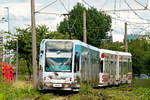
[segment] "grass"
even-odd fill
[[[150,100],[150,89],[149,87],[145,87],[139,86],[139,82],[138,84],[122,85],[118,86],[120,87],[114,87],[116,86],[103,88],[94,89],[87,84],[81,84],[81,88],[79,93],[75,94],[69,94],[69,100]],[[65,95],[60,95],[52,93],[46,92],[47,93],[42,93],[39,91],[34,90],[31,83],[23,81],[19,81],[11,84],[6,83],[2,82],[0,84],[0,100],[20,100],[23,98],[27,98],[36,99],[34,98],[38,97],[38,100],[50,100],[53,98],[54,100],[59,97],[60,99],[61,100],[65,99]],[[140,80],[138,81],[142,82],[142,80]],[[135,82],[137,82],[136,80]],[[143,84],[145,84],[144,82]]]
[[[31,84],[28,84],[24,82],[20,81],[16,82],[13,83],[13,84],[1,82],[0,85],[0,95],[1,93],[0,98],[1,98],[0,100],[13,100],[11,99],[20,100],[22,98],[27,98],[25,97],[32,98],[33,98],[39,95],[39,93],[35,90],[33,88]]]
[[[38,100],[50,100],[52,98],[57,97],[52,93],[43,93],[39,91],[33,89],[33,87],[31,83],[32,82],[19,81],[18,82],[10,83],[1,82],[0,85],[0,100],[23,100],[21,99],[26,98],[34,100],[36,98],[38,98]]]
[[[137,87],[139,87],[150,88],[150,79],[135,79],[135,83]]]
[[[80,94],[75,94],[71,96],[69,100],[150,100],[150,88],[140,87],[136,87],[136,85],[135,84],[125,85],[121,85],[118,87],[110,87],[95,89],[91,88],[86,84],[87,85],[82,85],[82,87],[79,93]]]

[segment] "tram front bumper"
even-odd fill
[[[72,90],[73,88],[73,84],[71,83],[44,83],[43,85],[43,89],[56,90]]]

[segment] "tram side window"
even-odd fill
[[[132,72],[132,62],[128,62],[128,72]]]
[[[130,70],[130,63],[128,58],[127,67],[127,72],[131,71]]]
[[[112,60],[110,63],[110,73],[113,74],[113,71],[114,67],[113,69],[114,65]]]
[[[100,61],[100,72],[103,73],[103,61],[104,60]]]
[[[79,71],[79,58],[80,58],[77,52],[76,51],[74,62],[74,72],[75,72]]]
[[[123,66],[124,64],[123,69],[123,73],[126,74],[127,70],[128,67],[127,62],[123,62]]]
[[[124,73],[124,62],[121,62],[121,73]]]
[[[122,69],[121,65],[122,67],[122,64],[119,60],[119,73],[123,72],[121,71]]]
[[[116,73],[116,61],[114,61],[113,66],[113,72]]]
[[[109,67],[110,65],[110,61],[109,63],[108,57],[106,57],[105,62],[105,69],[108,74],[110,71]]]
[[[132,62],[130,62],[130,72],[132,72]]]

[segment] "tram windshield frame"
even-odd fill
[[[72,57],[73,47],[73,43],[70,41],[49,41],[47,42],[46,43],[45,59],[45,72],[72,72]]]

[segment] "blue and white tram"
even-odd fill
[[[40,45],[40,51],[39,70],[39,80],[41,89],[63,90],[69,90],[78,91],[80,87],[80,82],[87,82],[93,86],[98,86],[99,82],[100,64],[100,53],[98,48],[91,46],[78,40],[59,40],[43,39]]]
[[[97,48],[82,42],[78,40],[59,40],[43,39],[40,45],[40,49],[39,70],[39,80],[41,89],[63,90],[66,90],[79,91],[81,82],[86,82],[90,84],[91,86],[95,87],[100,86],[117,85],[123,83],[131,83],[132,77],[132,62],[131,55],[130,53],[114,51],[102,49]]]

